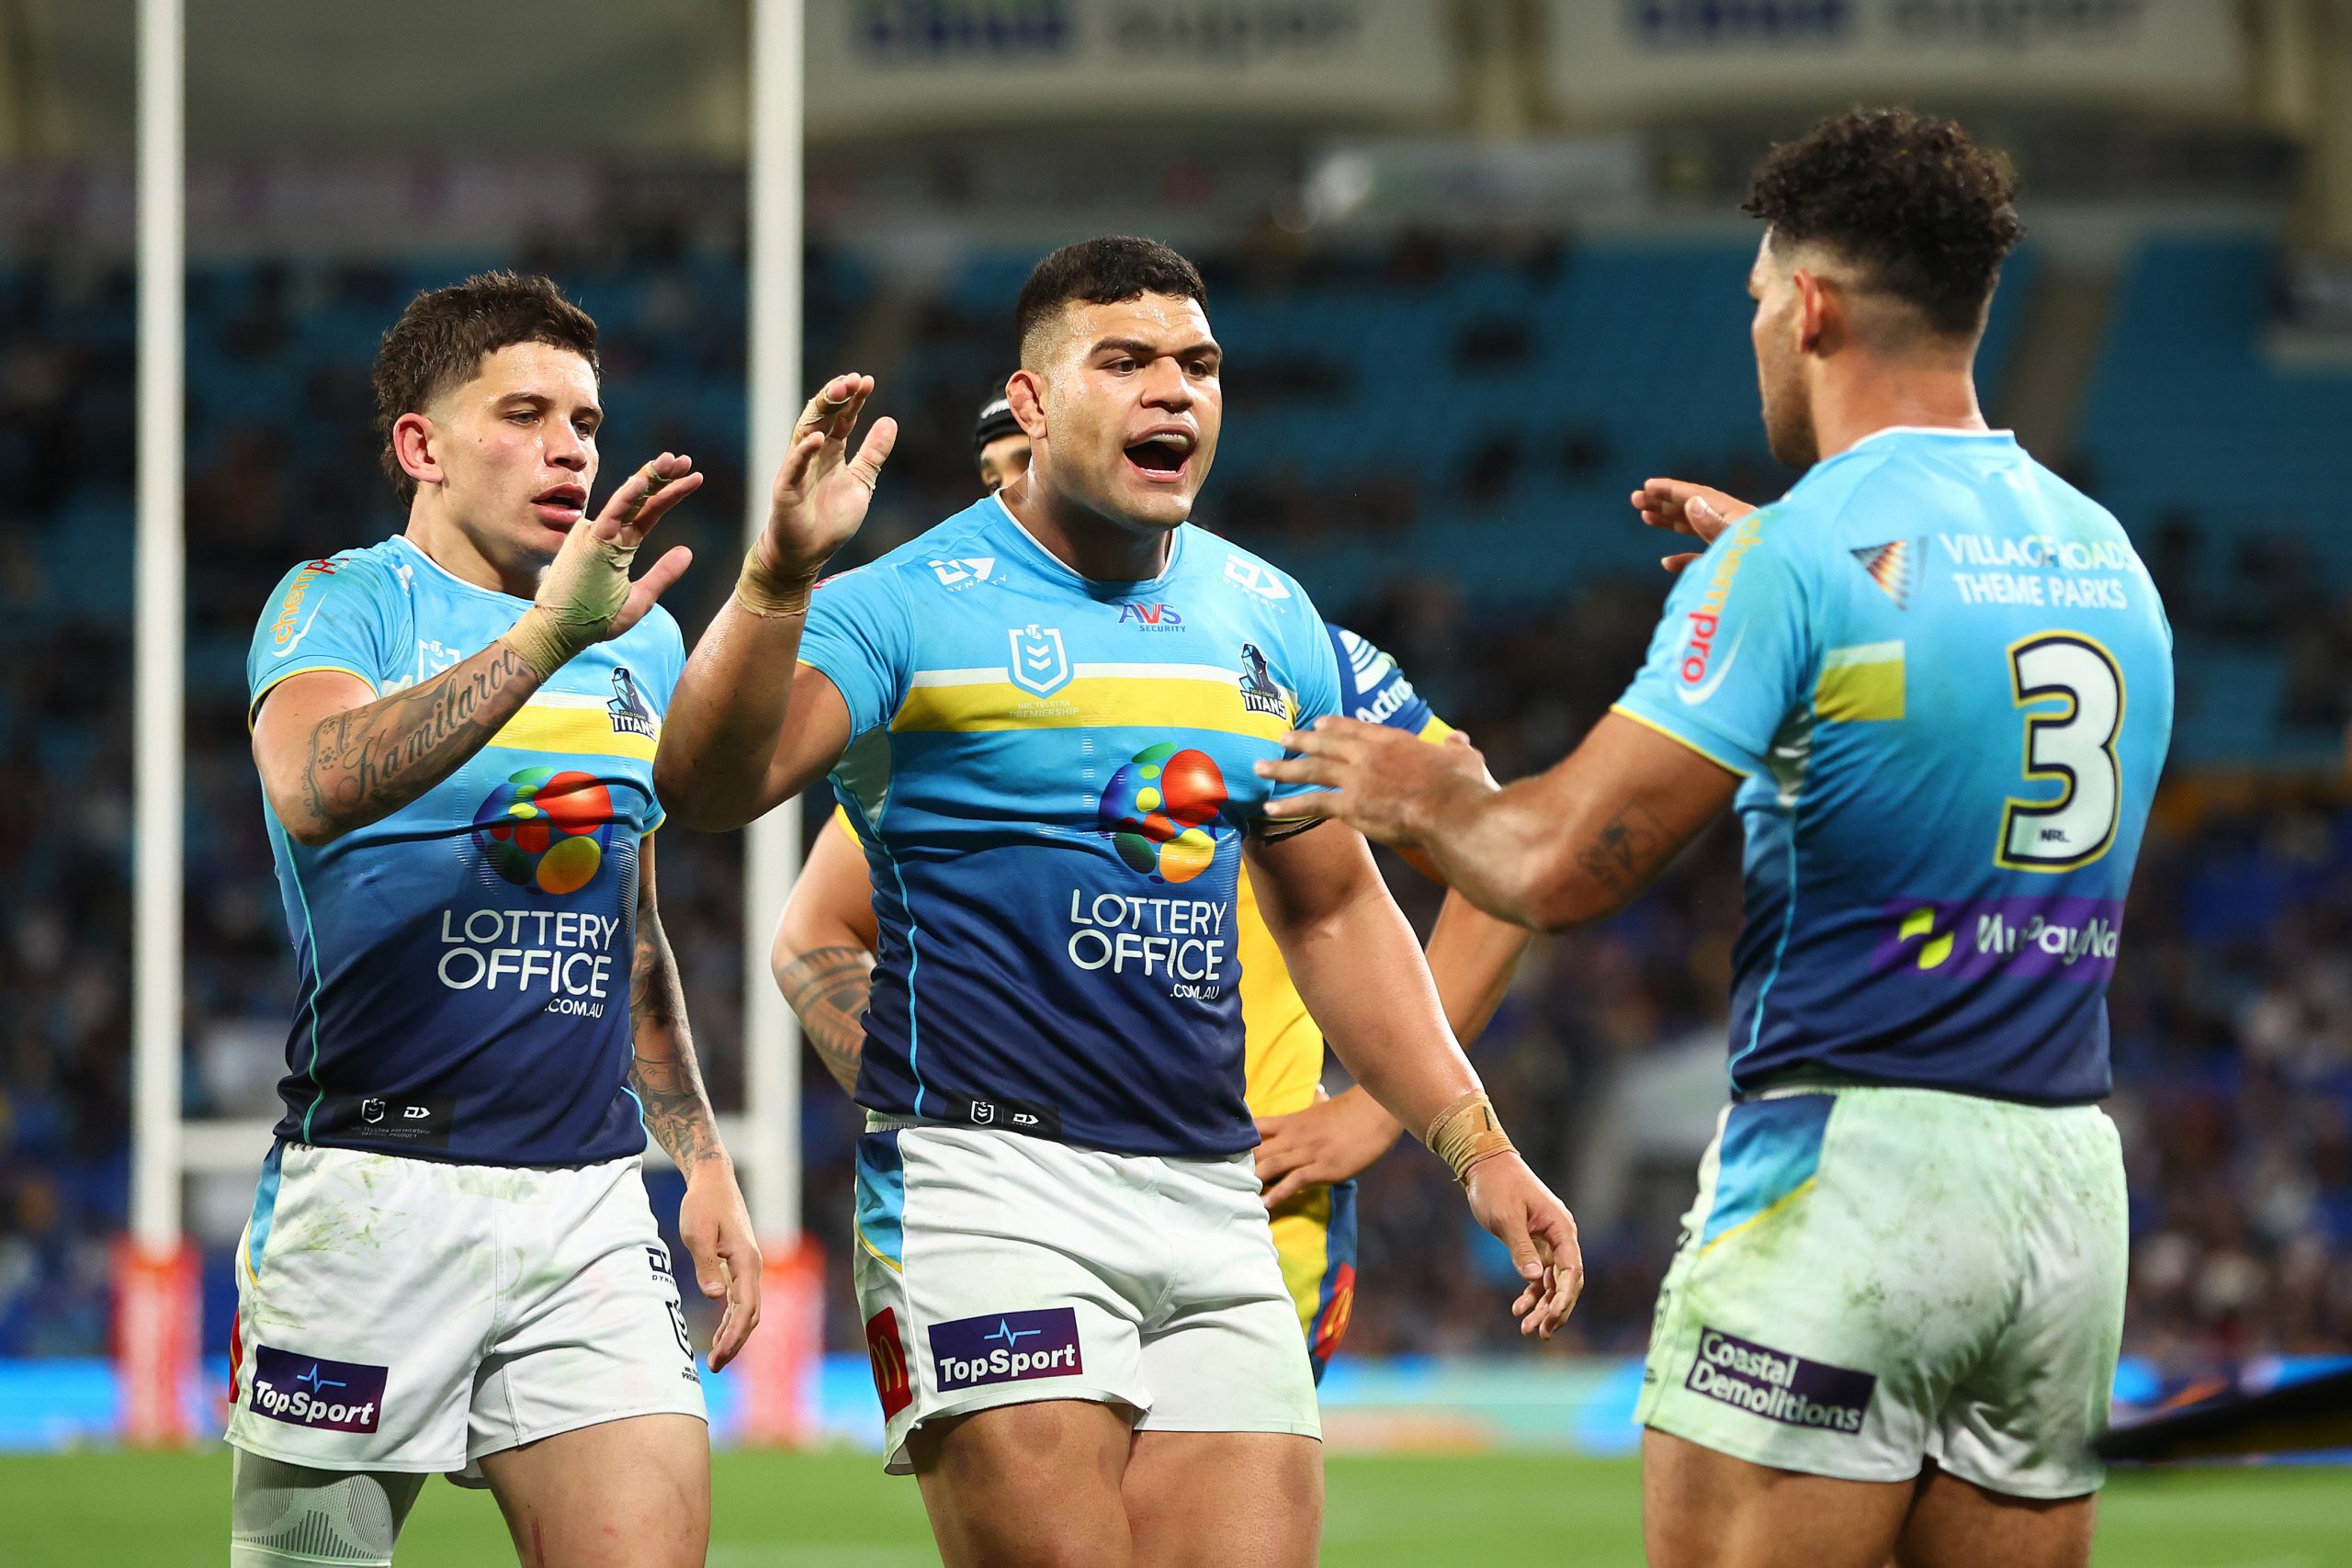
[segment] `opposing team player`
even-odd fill
[[[1681,573],[1643,672],[1577,750],[1546,774],[1498,790],[1458,750],[1412,747],[1373,727],[1329,721],[1272,777],[1337,788],[1277,803],[1276,816],[1336,815],[1384,840],[1426,848],[1454,885],[1494,911],[1547,927],[1600,919],[1626,901],[1734,798],[1747,830],[1747,924],[1736,952],[1728,1108],[1659,1301],[1644,1393],[1646,1534],[1653,1564],[1969,1564],[2053,1568],[2086,1562],[2125,1288],[2126,1198],[2116,1129],[2096,1105],[2109,1090],[2106,1004],[2131,874],[2170,733],[2171,637],[2151,581],[2117,522],[1982,419],[1971,368],[2002,262],[2020,235],[2006,169],[1951,123],[1887,111],[1837,118],[1765,160],[1747,208],[1768,226],[1749,279],[1765,423],[1774,454],[1808,473],[1782,501],[1757,511],[1686,483],[1653,483],[1636,497],[1650,521],[1718,537]]]
[[[265,610],[249,660],[253,741],[300,981],[280,1120],[240,1254],[232,1559],[236,1564],[384,1563],[426,1473],[464,1472],[494,1491],[525,1565],[701,1564],[708,1534],[708,1457],[703,1403],[677,1292],[639,1170],[648,1126],[686,1175],[680,1224],[705,1293],[727,1298],[710,1363],[724,1366],[756,1322],[760,1258],[699,1077],[654,888],[652,758],[684,649],[674,621],[653,602],[687,565],[673,549],[632,585],[630,561],[650,527],[700,482],[687,459],[666,454],[628,478],[591,521],[600,416],[595,325],[545,279],[494,273],[416,298],[383,341],[375,372],[386,466],[411,511],[404,535],[296,568]]]
[[[1319,616],[1287,576],[1186,522],[1220,432],[1219,360],[1196,271],[1164,245],[1122,237],[1070,245],[1039,264],[1019,303],[1023,366],[1007,392],[1033,451],[1025,479],[810,595],[819,569],[860,525],[896,427],[878,421],[853,457],[847,443],[872,381],[846,377],[827,389],[839,414],[793,447],[740,585],[688,661],[656,767],[664,803],[682,821],[722,829],[749,819],[830,773],[867,846],[882,931],[856,1092],[872,1115],[859,1151],[858,1282],[895,1470],[913,1469],[950,1564],[1307,1564],[1316,1553],[1321,1477],[1315,1392],[1248,1153],[1257,1137],[1245,1102],[1233,902],[1242,859],[1303,994],[1359,1080],[1444,1156],[1527,1281],[1515,1305],[1529,1334],[1555,1329],[1580,1283],[1571,1220],[1510,1147],[1446,1026],[1415,941],[1355,834],[1261,830],[1271,792],[1250,770],[1295,721],[1340,710],[1340,671]]]
[[[1356,1177],[1390,1148],[1403,1129],[1360,1085],[1328,1099],[1320,1093],[1325,1043],[1261,915],[1245,869],[1238,881],[1235,915],[1245,1050],[1244,1097],[1261,1135],[1255,1160],[1285,1282],[1297,1312],[1318,1383],[1351,1321],[1357,1280]],[[779,919],[772,952],[773,973],[813,1047],[844,1091],[854,1096],[878,930],[865,852],[845,808],[835,808],[836,831],[819,834]],[[1449,1024],[1465,1048],[1477,1038],[1500,1001],[1530,933],[1449,895],[1425,953]],[[1454,735],[1387,655],[1351,632],[1326,625],[1340,664],[1343,712],[1438,742]],[[1027,471],[1031,446],[1001,397],[982,407],[973,440],[981,479],[992,493]],[[1154,619],[1172,631],[1183,626],[1181,614],[1164,607]]]

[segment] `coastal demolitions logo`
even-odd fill
[[[1852,1436],[1860,1432],[1875,1387],[1874,1374],[1810,1360],[1708,1327],[1702,1327],[1699,1351],[1685,1383],[1690,1391],[1780,1424],[1826,1429]]]

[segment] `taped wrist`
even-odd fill
[[[815,577],[778,578],[761,562],[756,547],[747,552],[734,596],[750,613],[766,618],[778,618],[806,614]]]
[[[1422,1140],[1447,1165],[1457,1181],[1464,1180],[1470,1169],[1486,1159],[1514,1151],[1514,1145],[1501,1128],[1487,1094],[1474,1090],[1454,1100],[1431,1122]]]
[[[532,607],[505,637],[544,680],[570,659],[603,637],[626,604],[630,588],[630,570],[637,547],[594,537],[592,524],[582,520],[548,567]]]

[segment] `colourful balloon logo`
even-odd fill
[[[1227,802],[1226,785],[1216,761],[1204,751],[1165,743],[1146,749],[1116,772],[1102,793],[1098,814],[1122,860],[1133,870],[1178,885],[1197,877],[1214,863],[1217,843],[1214,820]]]
[[[557,896],[577,892],[595,877],[610,847],[614,812],[608,789],[594,776],[581,772],[538,767],[514,773],[485,800],[474,818],[477,835],[491,866],[507,882]]]

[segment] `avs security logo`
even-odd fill
[[[933,1325],[929,1330],[937,1389],[947,1393],[985,1384],[1075,1375],[1083,1370],[1074,1309],[1063,1307],[970,1318]]]
[[[1071,671],[1059,628],[1042,628],[1035,623],[1023,628],[1013,628],[1009,634],[1012,656],[1011,675],[1015,684],[1042,697],[1050,695],[1070,681]]]
[[[1698,1356],[1685,1382],[1688,1390],[1783,1425],[1827,1429],[1849,1435],[1859,1434],[1875,1387],[1875,1375],[1810,1360],[1708,1327],[1702,1327]]]
[[[355,1433],[378,1431],[389,1368],[298,1356],[264,1344],[255,1349],[249,1407],[258,1414],[297,1427]]]
[[[1760,539],[1760,513],[1751,513],[1742,519],[1722,546],[1722,555],[1711,563],[1703,559],[1697,565],[1712,571],[1699,604],[1687,614],[1686,640],[1677,669],[1676,696],[1687,705],[1697,705],[1712,697],[1734,668],[1745,630],[1734,638],[1728,649],[1719,648],[1723,611],[1745,555]]]
[[[1183,617],[1173,605],[1164,603],[1123,602],[1120,606],[1119,626],[1136,626],[1149,630],[1180,630],[1184,626]]]
[[[1163,742],[1140,751],[1115,772],[1101,795],[1097,818],[1123,862],[1134,871],[1170,884],[1190,882],[1213,865],[1219,843],[1214,822],[1227,802],[1227,786],[1216,761],[1202,750]]]
[[[588,773],[536,767],[514,773],[486,797],[473,818],[476,835],[490,865],[507,882],[550,895],[574,894],[594,879],[611,847],[615,811],[608,789]]]
[[[2120,901],[2069,897],[2021,897],[1986,899],[1945,901],[1911,900],[1882,907],[1883,930],[1871,957],[1871,973],[1903,970],[1962,980],[1999,974],[2103,985],[2112,978],[2120,947],[2123,908]]]

